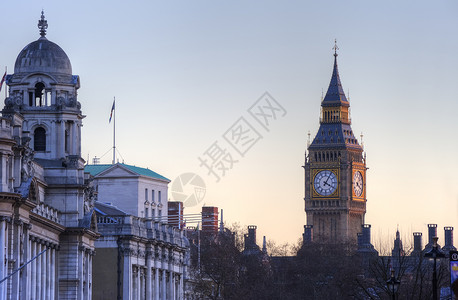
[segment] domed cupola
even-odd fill
[[[16,60],[14,70],[15,74],[26,73],[54,73],[59,74],[72,75],[72,69],[70,61],[65,52],[56,44],[48,40],[46,37],[42,36],[40,39],[29,44],[21,51]]]
[[[52,77],[56,83],[65,83],[63,84],[73,83],[74,79],[72,76],[72,68],[70,60],[62,48],[56,44],[50,41],[46,37],[46,30],[48,26],[47,21],[42,10],[41,18],[38,23],[38,27],[40,31],[40,38],[24,47],[17,57],[14,68],[13,82],[21,81],[33,74],[46,74]]]
[[[42,10],[38,25],[41,38],[29,44],[21,51],[17,57],[13,74],[7,75],[6,80],[8,88],[8,96],[5,100],[5,105],[2,111],[3,116],[15,120],[15,124],[22,127],[22,131],[31,138],[30,143],[33,147],[36,159],[59,160],[69,157],[79,158],[81,151],[81,129],[83,116],[81,110],[81,105],[78,101],[77,91],[80,87],[79,75],[72,75],[72,69],[70,61],[65,52],[56,44],[46,38],[47,21]]]

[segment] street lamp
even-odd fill
[[[445,254],[438,248],[437,240],[438,242],[438,237],[433,237],[433,246],[430,251],[429,251],[425,253],[425,257],[433,260],[433,276],[432,280],[433,296],[433,300],[437,300],[437,279],[436,264],[436,260],[440,258],[445,258]]]
[[[387,285],[388,289],[391,293],[392,297],[392,300],[395,300],[395,295],[400,285],[400,281],[396,280],[395,276],[395,272],[394,269],[391,269],[391,276],[390,280],[387,281]]]

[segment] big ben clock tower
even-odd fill
[[[350,105],[343,91],[337,67],[337,46],[335,46],[333,72],[329,87],[325,96],[321,103],[320,127],[308,149],[305,164],[305,207],[307,222],[306,230],[313,228],[313,240],[321,243],[350,242],[355,241],[364,223],[366,208],[366,165],[362,147],[358,142],[352,130],[349,112]],[[311,236],[309,232],[303,236]]]

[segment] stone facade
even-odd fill
[[[0,134],[0,274],[0,299],[92,299],[92,259],[95,253],[94,242],[98,236],[96,220],[92,207],[84,204],[90,199],[84,177],[84,161],[81,157],[81,129],[83,117],[80,104],[77,100],[77,91],[80,87],[78,75],[72,75],[71,63],[63,50],[46,38],[47,23],[43,14],[39,23],[41,37],[24,48],[18,55],[13,74],[7,75],[8,96],[2,111]]]
[[[189,251],[189,244],[181,229],[169,224],[167,212],[168,208],[167,193],[169,180],[163,176],[151,170],[130,165],[117,163],[113,165],[89,165],[85,167],[87,177],[94,189],[96,199],[95,206],[98,228],[101,236],[95,243],[97,254],[94,259],[94,285],[98,288],[94,289],[94,299],[169,299],[173,300],[184,299],[185,281]]]
[[[168,184],[170,180],[163,176],[149,169],[119,163],[112,165],[87,165],[84,170],[92,176],[91,181],[97,195],[97,201],[104,203],[109,203],[131,215],[139,217],[149,218],[153,218],[158,221],[167,222],[168,204]]]
[[[140,218],[129,215],[122,215],[122,211],[116,215],[102,215],[107,207],[102,205],[96,204],[98,211],[98,228],[102,236],[96,243],[97,254],[94,260],[94,298],[99,299],[169,299],[173,300],[184,299],[185,281],[187,274],[188,251],[189,245],[181,230],[160,222],[156,222],[151,219]]]

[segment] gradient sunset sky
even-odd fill
[[[0,6],[1,14],[0,70],[6,66],[11,75],[18,54],[25,45],[39,38],[37,23],[43,8],[49,25],[47,38],[61,46],[70,58],[74,73],[82,77],[79,97],[85,117],[83,131],[83,158],[99,156],[102,163],[111,163],[111,154],[104,155],[112,145],[112,128],[108,121],[112,100],[116,96],[117,146],[125,163],[149,168],[173,180],[181,174],[191,172],[202,176],[207,186],[205,198],[199,205],[185,209],[187,214],[199,212],[203,204],[223,208],[226,222],[258,226],[258,241],[264,235],[278,243],[295,243],[301,236],[305,222],[303,164],[309,130],[313,138],[318,128],[322,91],[326,92],[332,72],[334,39],[337,39],[339,70],[343,86],[351,105],[352,129],[358,137],[362,132],[367,159],[367,207],[366,222],[372,225],[373,243],[383,240],[391,243],[398,225],[402,235],[410,238],[412,231],[423,231],[426,244],[427,223],[438,223],[439,243],[443,245],[443,226],[454,226],[458,231],[458,1],[199,1],[8,1]],[[242,156],[232,153],[238,161],[218,182],[201,167],[198,159],[216,141],[224,146],[224,133],[242,116],[263,136]],[[270,124],[268,132],[246,112],[266,90],[287,112]],[[3,104],[3,89],[0,98]]]

